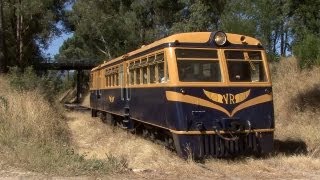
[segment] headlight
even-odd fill
[[[214,36],[214,40],[215,42],[218,46],[222,46],[226,44],[227,40],[227,37],[225,33],[221,31],[217,31]]]

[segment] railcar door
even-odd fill
[[[133,128],[132,122],[130,120],[129,106],[129,102],[131,97],[131,92],[129,87],[129,83],[127,83],[125,73],[125,68],[124,64],[121,64],[119,69],[120,73],[119,72],[121,83],[120,81],[121,87],[121,99],[123,103],[124,107],[124,112],[122,126],[123,124],[123,128],[129,129]]]
[[[122,64],[120,65],[119,74],[120,83],[121,89],[121,100],[126,104],[127,104],[126,102],[130,101],[131,94],[129,93],[131,92],[128,86],[130,85],[126,82],[126,80],[124,71],[125,67],[124,69],[124,64]]]

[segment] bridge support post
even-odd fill
[[[79,69],[77,71],[77,92],[76,92],[77,94],[76,99],[76,103],[80,103],[82,89],[81,82],[82,84],[83,70]]]

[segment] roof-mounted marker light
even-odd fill
[[[242,43],[243,44],[247,44],[246,39],[246,37],[245,36],[241,36],[240,39],[240,40]]]
[[[215,43],[219,46],[222,46],[226,44],[227,42],[227,37],[225,33],[221,31],[217,31],[214,35],[214,39]]]
[[[262,44],[259,42],[255,44],[259,47],[262,47]]]

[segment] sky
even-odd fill
[[[73,36],[73,33],[62,33],[61,36],[55,37],[54,38],[49,44],[48,48],[46,49],[42,49],[42,53],[47,57],[53,58],[54,56],[55,55],[59,53],[59,49],[62,45],[64,42],[64,41]],[[73,3],[66,3],[65,6],[65,10],[67,10],[71,11],[72,9]],[[63,26],[61,22],[58,22],[56,25],[58,28],[63,29]]]
[[[50,44],[49,43],[48,49],[44,49],[42,50],[43,54],[47,57],[53,58],[54,56],[55,55],[59,53],[59,49],[62,45],[64,41],[73,36],[73,33],[63,33],[61,36],[57,37],[54,38]]]

